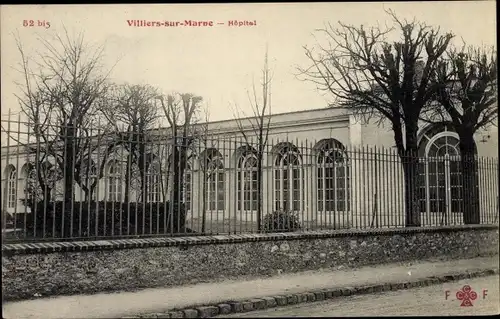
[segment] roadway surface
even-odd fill
[[[269,277],[245,277],[217,280],[212,282],[170,287],[164,287],[112,293],[101,293],[89,295],[45,296],[34,299],[2,303],[3,318],[11,319],[90,318],[118,318],[135,315],[166,312],[174,308],[180,309],[201,304],[216,304],[231,300],[245,300],[267,296],[296,293],[325,288],[365,285],[424,279],[429,277],[491,269],[498,269],[499,265],[498,255],[486,257],[479,257],[471,259],[437,259],[407,263],[394,263],[339,270],[333,268],[295,273],[286,273]],[[431,292],[430,299],[443,299],[443,291]],[[364,312],[369,314],[379,308],[372,305]],[[349,307],[343,300],[342,306],[348,314]],[[341,312],[334,308],[334,313]],[[396,296],[405,293],[400,291]],[[352,308],[351,313],[358,309]]]
[[[499,275],[477,278],[431,286],[398,291],[337,298],[322,302],[307,303],[290,306],[225,316],[233,318],[258,317],[314,317],[337,316],[401,316],[414,315],[423,316],[446,315],[491,315],[500,313]],[[462,301],[457,300],[456,293],[465,285],[469,285],[478,297],[472,302],[474,306],[464,307],[460,306]],[[449,290],[449,295],[446,300],[446,290]],[[483,300],[483,289],[487,290]]]

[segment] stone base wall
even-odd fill
[[[452,226],[436,228],[407,228],[387,230],[343,231],[324,231],[278,234],[261,234],[168,238],[109,240],[89,242],[76,242],[33,244],[15,244],[3,245],[2,268],[2,285],[4,300],[33,298],[37,294],[44,296],[61,294],[65,295],[171,286],[250,276],[264,276],[324,268],[355,267],[385,263],[438,258],[468,258],[498,254],[499,236],[498,226]]]

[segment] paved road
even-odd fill
[[[232,318],[241,317],[301,317],[340,316],[390,316],[423,315],[427,316],[442,315],[485,315],[500,314],[499,276],[490,276],[426,287],[400,291],[347,297],[323,302],[304,304],[227,316]],[[456,292],[467,284],[477,293],[477,298],[473,303],[473,307],[460,307],[461,302],[456,297]],[[445,290],[450,290],[449,298],[445,299]],[[487,290],[485,298],[483,299],[483,289]]]
[[[234,278],[204,283],[195,283],[191,285],[148,289],[134,291],[88,295],[59,296],[14,302],[7,302],[2,305],[3,311],[3,318],[12,319],[27,319],[72,318],[76,319],[85,318],[117,318],[139,314],[166,312],[173,308],[184,308],[196,304],[215,304],[230,300],[244,300],[287,293],[298,293],[314,289],[375,284],[411,279],[415,280],[429,277],[475,270],[498,269],[499,265],[498,256],[492,256],[467,259],[441,260],[437,259],[407,263],[397,263],[367,266],[362,268],[337,270],[330,268],[319,270],[296,273],[286,273],[270,277],[250,278]]]

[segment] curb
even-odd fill
[[[394,291],[420,287],[425,287],[455,281],[472,278],[494,275],[499,273],[499,269],[489,269],[463,273],[457,273],[438,276],[433,276],[417,280],[400,282],[357,286],[351,287],[331,288],[316,290],[300,293],[279,295],[273,296],[256,298],[242,301],[228,301],[202,306],[193,306],[181,309],[175,309],[168,312],[160,313],[155,313],[133,316],[122,317],[122,319],[143,318],[209,318],[224,315],[247,312],[303,303],[308,303],[346,296],[368,294],[378,292]]]

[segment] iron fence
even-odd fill
[[[2,230],[5,241],[29,241],[189,235],[229,234],[327,229],[355,229],[405,227],[408,223],[408,208],[421,226],[458,225],[464,223],[464,212],[476,216],[475,223],[498,224],[498,159],[477,157],[468,162],[451,151],[435,156],[400,157],[394,148],[347,147],[335,139],[327,138],[318,141],[270,139],[265,144],[256,139],[200,133],[195,136],[173,137],[168,129],[139,132],[105,132],[98,129],[83,132],[59,127],[42,133],[23,121],[2,120],[3,135],[8,136],[7,145],[2,147]],[[404,167],[409,162],[415,162],[413,175],[405,174]],[[463,174],[466,164],[474,168],[474,174],[469,178]],[[414,205],[406,205],[410,183]]]

